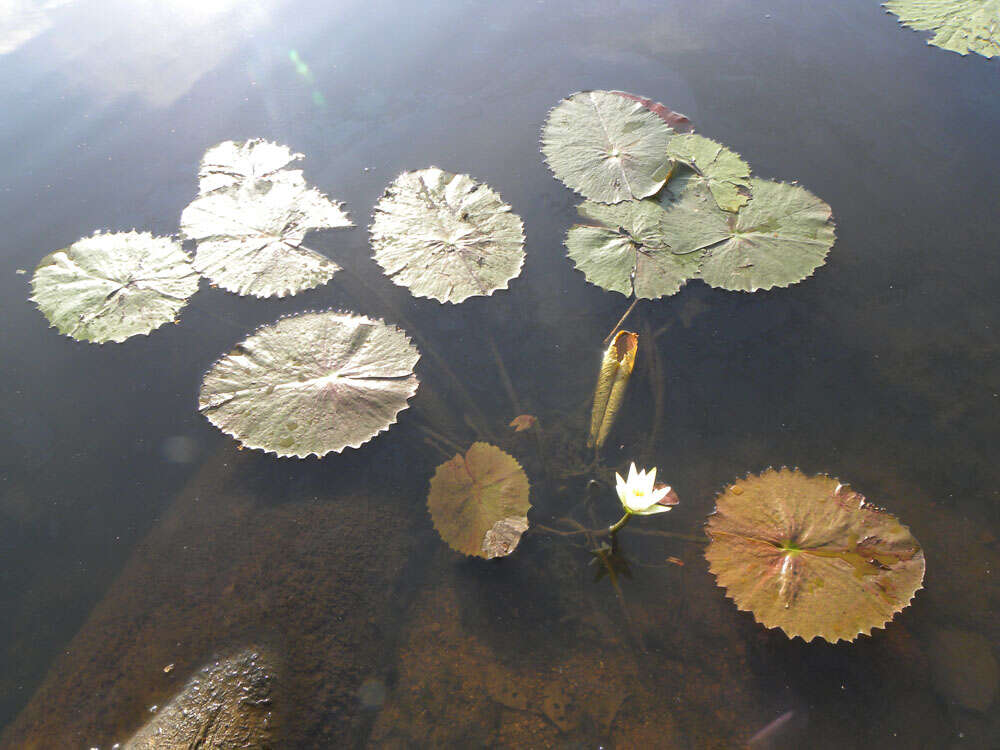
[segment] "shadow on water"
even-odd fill
[[[192,678],[245,669],[269,721],[234,708],[230,726],[259,726],[281,747],[552,746],[678,747],[992,747],[1000,743],[995,703],[998,586],[996,433],[998,362],[994,200],[1000,112],[995,60],[964,59],[929,48],[866,0],[810,8],[794,2],[612,3],[398,3],[390,10],[355,3],[269,2],[248,13],[224,3],[103,4],[49,2],[1,46],[0,217],[6,229],[0,282],[5,434],[0,435],[0,724],[0,748],[109,746],[176,709]],[[701,132],[734,147],[765,177],[800,181],[833,206],[839,237],[826,266],[795,288],[751,295],[724,293],[694,281],[672,298],[639,304],[629,323],[642,337],[628,399],[603,455],[608,468],[654,464],[682,499],[671,513],[631,525],[619,538],[632,575],[598,579],[583,540],[532,531],[506,561],[461,560],[440,542],[425,510],[427,481],[446,454],[427,429],[461,446],[487,438],[519,458],[532,481],[533,523],[568,516],[594,528],[618,518],[610,476],[587,474],[584,431],[603,338],[628,301],[584,283],[560,244],[578,201],[548,174],[536,147],[546,109],[576,89],[602,87],[639,91],[690,115]],[[306,154],[306,178],[347,205],[358,228],[309,238],[346,269],[325,287],[280,301],[243,300],[203,286],[176,325],[119,346],[87,346],[56,335],[24,297],[37,258],[98,228],[175,232],[204,148],[226,138],[271,137]],[[926,588],[889,627],[853,644],[804,643],[761,628],[718,590],[703,558],[702,523],[726,482],[773,464],[831,473],[899,516],[926,548]],[[198,383],[207,366],[248,332],[286,313],[345,308],[401,324],[421,347],[420,390],[394,428],[357,451],[300,462],[238,450],[194,412]],[[471,174],[495,187],[525,220],[527,264],[509,290],[454,306],[414,298],[385,279],[370,259],[365,224],[385,184],[400,171],[430,165]],[[506,426],[519,411],[539,417],[545,463],[530,432],[516,435]],[[689,539],[643,535],[643,529],[665,529]],[[603,488],[584,503],[591,477]]]

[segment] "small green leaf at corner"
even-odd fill
[[[988,58],[1000,56],[1000,0],[890,0],[882,4],[887,11],[897,16],[901,24],[916,30],[936,32],[926,43],[963,55],[973,52]]]

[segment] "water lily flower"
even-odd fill
[[[654,467],[648,471],[637,471],[634,461],[630,468],[627,480],[622,478],[620,474],[616,473],[616,489],[627,515],[650,515],[670,511],[672,506],[659,504],[671,494],[671,488],[667,486],[659,488],[655,487],[656,468]]]

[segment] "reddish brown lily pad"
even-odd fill
[[[438,467],[430,483],[428,506],[435,527],[442,538],[451,548],[466,555],[482,557],[488,559],[505,556],[514,551],[528,525],[528,518],[530,485],[527,477],[517,460],[496,446],[478,441],[472,445],[464,455],[458,454]]]
[[[691,132],[694,128],[690,120],[686,115],[673,111],[661,103],[627,92],[615,90],[611,92],[640,103],[644,107],[658,116],[672,128],[678,132]]]
[[[808,642],[818,636],[830,642],[849,641],[883,626],[909,604],[924,579],[925,559],[920,545],[907,528],[892,515],[866,502],[865,497],[833,478],[821,475],[809,477],[795,469],[768,470],[730,485],[716,500],[716,510],[705,525],[711,541],[706,551],[711,571],[740,610],[751,611],[757,621],[769,628],[780,628],[791,638],[799,636]]]

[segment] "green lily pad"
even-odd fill
[[[750,169],[747,163],[737,154],[723,145],[697,134],[690,133],[674,135],[670,140],[667,152],[671,159],[690,166],[705,180],[720,208],[726,211],[736,212],[749,201],[750,193]]]
[[[339,267],[333,260],[303,245],[306,233],[312,230],[353,226],[343,210],[319,191],[307,186],[300,172],[288,169],[279,179],[240,180],[200,195],[184,209],[181,218],[181,230],[184,236],[197,242],[194,267],[216,285],[238,294],[262,297],[281,297],[318,286],[330,280]]]
[[[526,475],[517,460],[496,446],[477,441],[467,451],[438,466],[430,483],[428,507],[434,525],[443,540],[453,549],[463,554],[489,559],[509,555],[515,549],[528,525],[530,484]]]
[[[737,214],[729,219],[731,228],[726,239],[711,246],[702,258],[699,276],[712,286],[735,291],[754,291],[788,286],[809,277],[816,268],[822,265],[835,240],[832,212],[828,204],[800,186],[751,178],[750,185],[752,198]],[[710,234],[695,244],[707,243],[711,238]]]
[[[472,296],[487,296],[499,289],[506,289],[509,281],[519,275],[525,257],[523,223],[495,191],[465,175],[457,175],[433,167],[401,174],[388,188],[376,206],[370,232],[375,259],[394,283],[407,287],[415,296],[432,298],[442,302],[458,303]]]
[[[146,334],[166,323],[173,322],[181,309],[198,288],[199,276],[178,242],[170,238],[132,231],[119,233],[97,234],[77,241],[67,248],[50,254],[39,263],[32,278],[33,300],[52,325],[62,333],[80,341],[99,343],[121,342],[134,335]]]
[[[296,179],[296,175],[301,176],[301,171],[287,169],[288,165],[303,158],[302,154],[293,152],[286,146],[258,138],[242,142],[225,141],[207,150],[203,157],[199,171],[199,193],[204,194],[220,188],[263,179],[271,180]]]
[[[671,179],[659,200],[630,201],[609,205],[588,201],[578,207],[579,214],[591,223],[574,225],[567,233],[566,244],[569,256],[590,282],[605,289],[640,298],[655,298],[675,294],[687,280],[697,277],[704,249],[729,237],[729,214],[719,209],[705,182],[686,168],[683,173]]]
[[[359,446],[391,426],[417,389],[418,381],[413,371],[420,354],[404,332],[381,321],[346,313],[316,312],[285,318],[254,333],[218,361],[205,375],[199,397],[199,410],[219,429],[237,439],[243,446],[275,453],[280,456],[319,456]]]
[[[986,57],[1000,56],[1000,0],[890,0],[882,4],[887,11],[899,17],[900,23],[916,30],[936,32],[926,43],[964,55],[973,52]]]
[[[574,94],[560,102],[550,113],[542,130],[542,151],[555,176],[568,187],[592,201],[611,203],[644,198],[653,195],[662,187],[671,169],[667,148],[673,131],[664,120],[638,101],[619,93],[604,91],[585,91]]]
[[[716,498],[716,509],[705,526],[710,542],[705,554],[712,572],[740,610],[749,611],[765,627],[782,629],[789,638],[800,637],[807,642],[819,637],[830,642],[849,641],[883,626],[908,605],[922,584],[925,567],[924,553],[916,539],[894,516],[867,503],[864,497],[835,479],[823,475],[809,477],[795,469],[769,470],[734,483]]]

